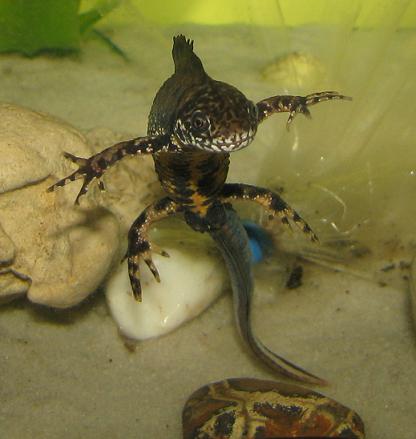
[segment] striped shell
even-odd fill
[[[249,378],[236,378],[213,383],[202,387],[192,394],[184,406],[182,419],[183,423],[183,439],[241,439],[322,438],[364,439],[364,425],[359,415],[350,409],[323,395],[299,386]]]

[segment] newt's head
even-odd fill
[[[174,134],[182,145],[188,147],[195,147],[203,150],[215,152],[231,152],[244,148],[250,144],[256,133],[258,121],[257,107],[239,91],[230,85],[209,78],[203,83],[189,88],[186,94],[182,98],[177,110],[174,128]]]

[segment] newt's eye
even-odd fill
[[[200,112],[196,112],[192,117],[192,126],[197,130],[201,132],[201,131],[205,131],[209,128],[210,124],[209,118],[204,115],[204,114]]]

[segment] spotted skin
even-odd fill
[[[161,151],[169,151],[174,150],[174,146],[169,140],[169,136],[164,135],[160,136],[152,136],[137,138],[127,141],[120,142],[87,159],[78,157],[67,152],[64,153],[64,156],[80,167],[70,175],[60,180],[47,189],[50,193],[58,188],[78,179],[83,179],[83,183],[74,203],[79,204],[79,200],[81,196],[87,193],[90,183],[95,179],[99,180],[105,171],[111,166],[123,158],[127,155],[152,154]],[[102,182],[99,181],[100,190],[104,188]]]
[[[245,184],[225,184],[219,196],[225,202],[236,200],[246,200],[255,202],[265,208],[269,213],[269,219],[272,220],[275,216],[279,216],[283,225],[290,226],[290,220],[294,222],[310,239],[313,242],[317,242],[318,238],[307,223],[303,220],[297,212],[293,209],[277,194],[267,189],[262,188]]]
[[[177,213],[183,209],[179,204],[167,197],[166,197],[147,207],[133,223],[129,231],[128,240],[129,244],[126,256],[128,260],[128,271],[132,288],[133,294],[136,300],[142,301],[142,292],[140,280],[140,268],[139,264],[140,260],[144,261],[157,281],[160,282],[160,276],[151,256],[153,250],[165,257],[169,255],[163,250],[159,249],[150,243],[148,237],[148,233],[152,223]]]
[[[297,114],[302,114],[309,118],[311,117],[308,107],[325,101],[338,99],[351,100],[351,97],[344,96],[335,91],[325,91],[323,92],[314,93],[304,97],[300,96],[292,96],[288,95],[280,96],[275,96],[262,100],[256,104],[258,112],[258,121],[259,123],[274,113],[286,112],[290,113],[286,125],[288,129]]]
[[[159,274],[152,260],[151,253],[156,249],[149,243],[148,230],[155,222],[180,212],[189,226],[197,231],[209,233],[217,243],[231,271],[238,326],[250,349],[255,355],[277,372],[286,371],[286,375],[297,380],[323,384],[323,381],[281,358],[263,346],[252,336],[250,322],[250,297],[252,289],[250,257],[245,258],[248,238],[228,201],[239,199],[250,200],[261,204],[269,211],[271,216],[279,215],[283,223],[288,225],[291,219],[314,241],[316,236],[304,220],[277,195],[267,190],[246,185],[226,185],[230,153],[246,147],[253,141],[260,123],[274,113],[289,112],[288,125],[298,113],[309,115],[308,106],[326,100],[346,98],[335,92],[323,92],[305,96],[277,96],[263,100],[255,104],[233,86],[213,79],[207,75],[201,61],[193,50],[193,42],[180,35],[175,37],[172,52],[175,70],[172,76],[166,80],[155,96],[149,115],[147,135],[116,144],[87,159],[65,153],[66,157],[78,165],[79,169],[51,186],[49,192],[76,179],[84,179],[75,203],[88,191],[90,183],[95,179],[103,189],[100,179],[106,170],[127,155],[152,154],[157,175],[167,197],[150,206],[137,218],[129,231],[127,257],[130,278],[134,297],[140,301],[142,296],[139,265],[140,260],[144,260],[156,280],[160,280]],[[239,237],[234,247],[228,245],[232,240],[233,232]],[[246,281],[233,269],[238,266]]]

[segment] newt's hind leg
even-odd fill
[[[290,226],[289,220],[291,220],[309,237],[311,241],[318,241],[317,237],[310,227],[300,216],[297,212],[293,209],[277,194],[267,189],[246,184],[225,184],[219,197],[224,201],[241,200],[248,200],[256,202],[265,208],[269,213],[270,220],[277,215],[280,217],[283,224]]]
[[[160,277],[157,269],[152,261],[151,252],[154,251],[168,257],[167,253],[150,244],[148,237],[148,233],[153,223],[176,213],[180,210],[179,205],[168,197],[166,197],[147,207],[134,222],[129,230],[128,239],[128,248],[126,256],[128,260],[128,270],[134,298],[141,302],[142,296],[140,278],[140,271],[139,262],[142,258],[149,268],[156,280],[160,283]]]

